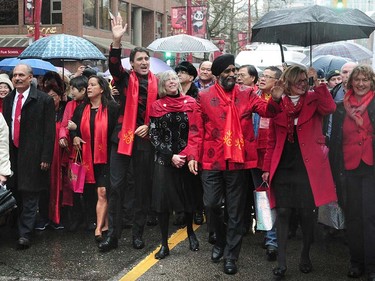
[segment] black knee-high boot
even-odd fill
[[[301,271],[306,273],[310,272],[312,268],[309,254],[310,252],[310,248],[313,241],[314,233],[314,229],[316,217],[316,213],[314,210],[316,209],[300,209],[301,231],[302,229],[303,237],[303,245],[301,253],[300,268]]]
[[[199,243],[194,232],[193,227],[193,215],[194,214],[185,212],[185,217],[187,228],[187,232],[189,243],[189,247],[191,251],[198,251],[199,249]]]
[[[168,247],[168,236],[169,216],[169,212],[164,212],[162,213],[158,213],[158,219],[161,232],[161,241],[162,246],[164,246]]]
[[[194,214],[190,213],[185,212],[185,219],[187,230],[187,235],[189,236],[193,234],[194,233],[193,228],[193,215]]]
[[[277,215],[277,219],[276,223],[277,229],[278,251],[278,264],[280,268],[286,268],[286,250],[288,237],[289,227],[289,222],[291,213],[291,209],[289,208],[276,208]]]
[[[158,259],[163,259],[167,256],[169,255],[168,238],[168,234],[169,216],[169,212],[161,212],[163,213],[158,213],[159,226],[160,226],[162,242],[161,248],[159,250],[155,255],[155,258]]]

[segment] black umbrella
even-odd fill
[[[324,43],[354,39],[368,38],[375,29],[375,23],[371,18],[361,11],[357,9],[337,9],[316,5],[306,7],[272,11],[264,15],[252,28],[252,42],[263,42],[295,45],[302,46],[310,46]],[[311,64],[312,53],[310,49],[310,62]]]

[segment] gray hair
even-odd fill
[[[177,75],[175,71],[173,70],[168,70],[161,73],[159,73],[158,78],[159,78],[158,83],[158,94],[160,98],[161,98],[167,95],[167,93],[165,87],[165,83],[171,78],[176,78],[178,82],[178,90],[181,94],[182,90],[182,88]]]

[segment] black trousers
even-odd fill
[[[353,266],[364,266],[368,273],[375,273],[375,178],[372,166],[367,166],[362,163],[356,170],[346,171],[346,191],[347,195],[344,209],[346,222],[348,243],[350,254],[350,261]]]
[[[248,187],[248,172],[245,170],[223,171],[216,171],[202,170],[202,182],[204,193],[203,200],[206,208],[209,212],[210,216],[210,221],[214,226],[216,232],[217,240],[216,245],[220,247],[225,247],[224,254],[224,258],[237,260],[238,259],[241,247],[243,235],[243,231],[244,211],[246,199],[245,194]],[[222,210],[222,198],[224,198],[227,215],[226,220]]]
[[[117,153],[117,144],[112,145],[110,161],[110,177],[111,185],[109,195],[109,230],[108,235],[119,238],[121,236],[122,226],[122,213],[123,199],[127,195],[123,193],[128,183],[127,179],[127,175],[130,168],[130,164],[132,161],[135,188],[133,212],[134,210],[133,229],[132,227],[133,236],[142,236],[147,218],[147,214],[150,208],[151,202],[152,186],[153,164],[154,151],[150,142],[136,137],[132,152],[132,156],[123,155]]]
[[[38,192],[30,192],[22,191],[21,193],[20,191],[22,203],[22,208],[18,221],[18,227],[19,237],[24,237],[30,239],[31,235],[33,231],[36,219],[38,207],[40,193]]]

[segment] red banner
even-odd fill
[[[172,27],[174,30],[174,34],[188,33],[187,32],[186,27],[187,26],[186,21],[186,7],[172,7],[171,9],[172,13],[171,22]]]
[[[24,17],[25,25],[35,24],[34,23],[34,15],[33,17],[34,11],[34,0],[24,0]]]
[[[198,37],[202,38],[206,38],[207,30],[207,7],[205,6],[193,6],[195,7],[191,7],[192,11],[192,35]]]
[[[14,48],[0,47],[0,57],[17,57],[26,49],[24,48],[20,48],[16,47]]]
[[[193,6],[191,8],[192,20],[191,18],[192,26],[192,35],[198,37],[202,38],[206,38],[207,28],[207,6]],[[187,34],[187,27],[186,6],[176,7],[171,8],[172,12],[171,23],[172,27],[174,30],[173,34]]]
[[[245,32],[239,32],[238,35],[238,44],[241,50],[245,49],[247,42],[247,33]]]

